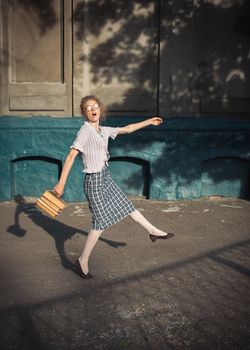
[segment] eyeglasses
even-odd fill
[[[99,108],[99,106],[97,103],[93,105],[87,105],[85,106],[85,110],[88,111],[95,110]]]

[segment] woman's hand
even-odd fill
[[[63,195],[64,191],[64,185],[63,185],[59,183],[54,187],[53,191],[56,193],[57,196],[61,197]]]
[[[152,118],[151,119],[151,125],[157,126],[163,123],[163,118],[161,117],[154,117]]]

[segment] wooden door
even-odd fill
[[[10,0],[1,2],[2,14],[2,67],[1,71],[2,75],[1,81],[2,89],[2,113],[6,114],[43,115],[72,115],[72,53],[71,44],[72,42],[71,1],[67,0],[41,1],[26,1]]]

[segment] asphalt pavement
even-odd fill
[[[84,349],[177,349],[250,349],[250,202],[246,200],[215,197],[190,201],[155,201],[138,198],[132,198],[135,205],[151,222],[160,228],[175,233],[173,238],[152,243],[144,229],[127,217],[103,233],[90,259],[90,271],[95,277],[90,280],[81,279],[72,269],[72,264],[80,255],[90,228],[91,217],[86,203],[70,203],[57,219],[53,219],[39,211],[34,204],[34,199],[20,198],[14,201],[0,203],[1,220],[0,225],[1,288],[0,307],[0,348],[17,350],[42,349]]]

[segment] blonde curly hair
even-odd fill
[[[86,110],[85,110],[87,102],[90,100],[94,100],[98,104],[100,108],[100,112],[101,118],[105,119],[107,114],[107,110],[105,106],[102,102],[97,96],[93,95],[87,95],[81,99],[80,106],[80,110],[82,115],[85,116]]]

